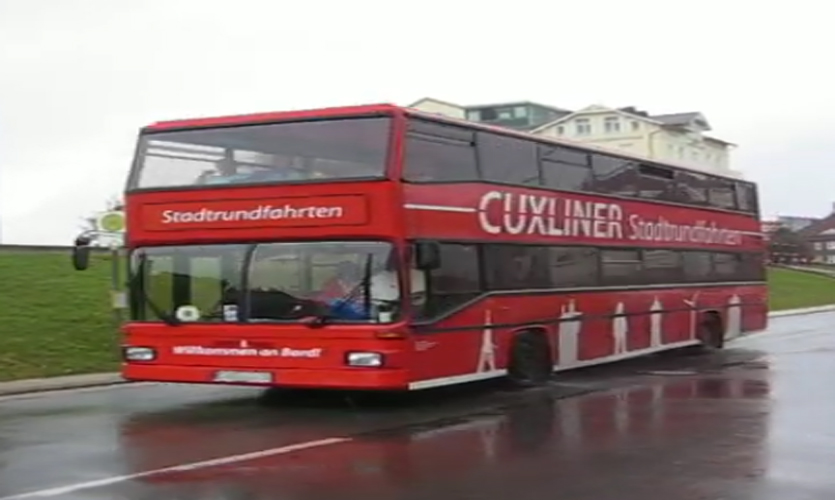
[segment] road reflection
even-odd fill
[[[128,498],[259,500],[263,499],[402,498],[461,498],[465,493],[476,498],[551,498],[559,488],[561,498],[612,498],[612,491],[621,491],[619,498],[705,498],[727,486],[722,480],[741,477],[756,477],[766,468],[762,448],[768,432],[770,384],[762,371],[757,378],[729,375],[658,378],[656,383],[559,400],[545,391],[533,391],[523,402],[503,409],[434,424],[360,436],[346,443],[213,468],[172,472],[146,477],[120,490]],[[170,422],[146,422],[123,437],[138,472],[171,465],[170,442],[176,440],[179,447],[191,448],[213,440],[206,428],[172,427]],[[262,429],[242,429],[240,435],[262,436]],[[299,432],[297,441],[304,441],[306,432]]]

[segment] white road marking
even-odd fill
[[[18,500],[36,498],[44,498],[55,497],[80,491],[109,486],[128,481],[166,473],[190,471],[252,460],[272,456],[281,455],[303,450],[349,442],[352,438],[342,437],[336,437],[306,442],[253,452],[175,466],[118,476],[109,477],[97,480],[28,492],[0,498],[0,500]]]

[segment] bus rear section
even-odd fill
[[[351,389],[407,389],[411,347],[406,322],[409,296],[402,291],[411,286],[407,249],[402,238],[402,204],[391,176],[394,113],[390,108],[368,107],[259,117],[199,120],[155,125],[142,133],[127,196],[131,320],[124,327],[124,376],[131,380]]]

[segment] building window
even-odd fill
[[[835,250],[835,241],[830,241],[826,242],[826,249],[829,250]]]
[[[565,129],[563,125],[560,125],[556,127],[556,134],[559,135],[564,135],[565,131]]]
[[[619,117],[606,117],[604,120],[604,129],[606,133],[615,133],[620,132],[620,121]]]
[[[691,153],[691,157],[693,161],[699,161],[699,152],[697,151],[692,151]]]
[[[819,251],[822,251],[824,248],[824,246],[822,242],[815,242],[814,245],[815,249]]]
[[[515,117],[518,118],[525,118],[528,116],[528,112],[527,107],[523,106],[518,106],[514,108],[513,112]]]
[[[591,125],[589,119],[585,118],[579,118],[575,120],[576,135],[587,135],[591,134]]]
[[[640,123],[636,121],[632,121],[631,124],[631,129],[634,131],[638,131],[640,128]]]
[[[678,151],[677,149],[678,154],[678,158],[683,159],[685,155],[684,147],[682,146],[678,146]]]
[[[471,121],[480,121],[481,119],[481,114],[479,110],[476,110],[472,111],[467,111],[467,119]]]
[[[502,120],[506,120],[513,119],[514,116],[513,112],[513,108],[503,108],[498,110],[498,118]]]
[[[497,113],[495,108],[484,108],[476,112],[480,113],[481,121],[492,121],[498,118]]]

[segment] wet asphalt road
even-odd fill
[[[723,353],[707,356],[666,355],[559,375],[549,388],[511,392],[498,383],[422,394],[404,400],[348,398],[341,395],[284,393],[264,398],[258,390],[148,385],[0,400],[0,500],[15,498],[97,499],[214,499],[237,500],[274,499],[501,499],[619,499],[674,498],[678,500],[795,499],[835,499],[835,405],[829,383],[835,376],[835,313],[775,319],[769,332],[731,344]],[[295,450],[290,446],[301,443],[308,448]]]

